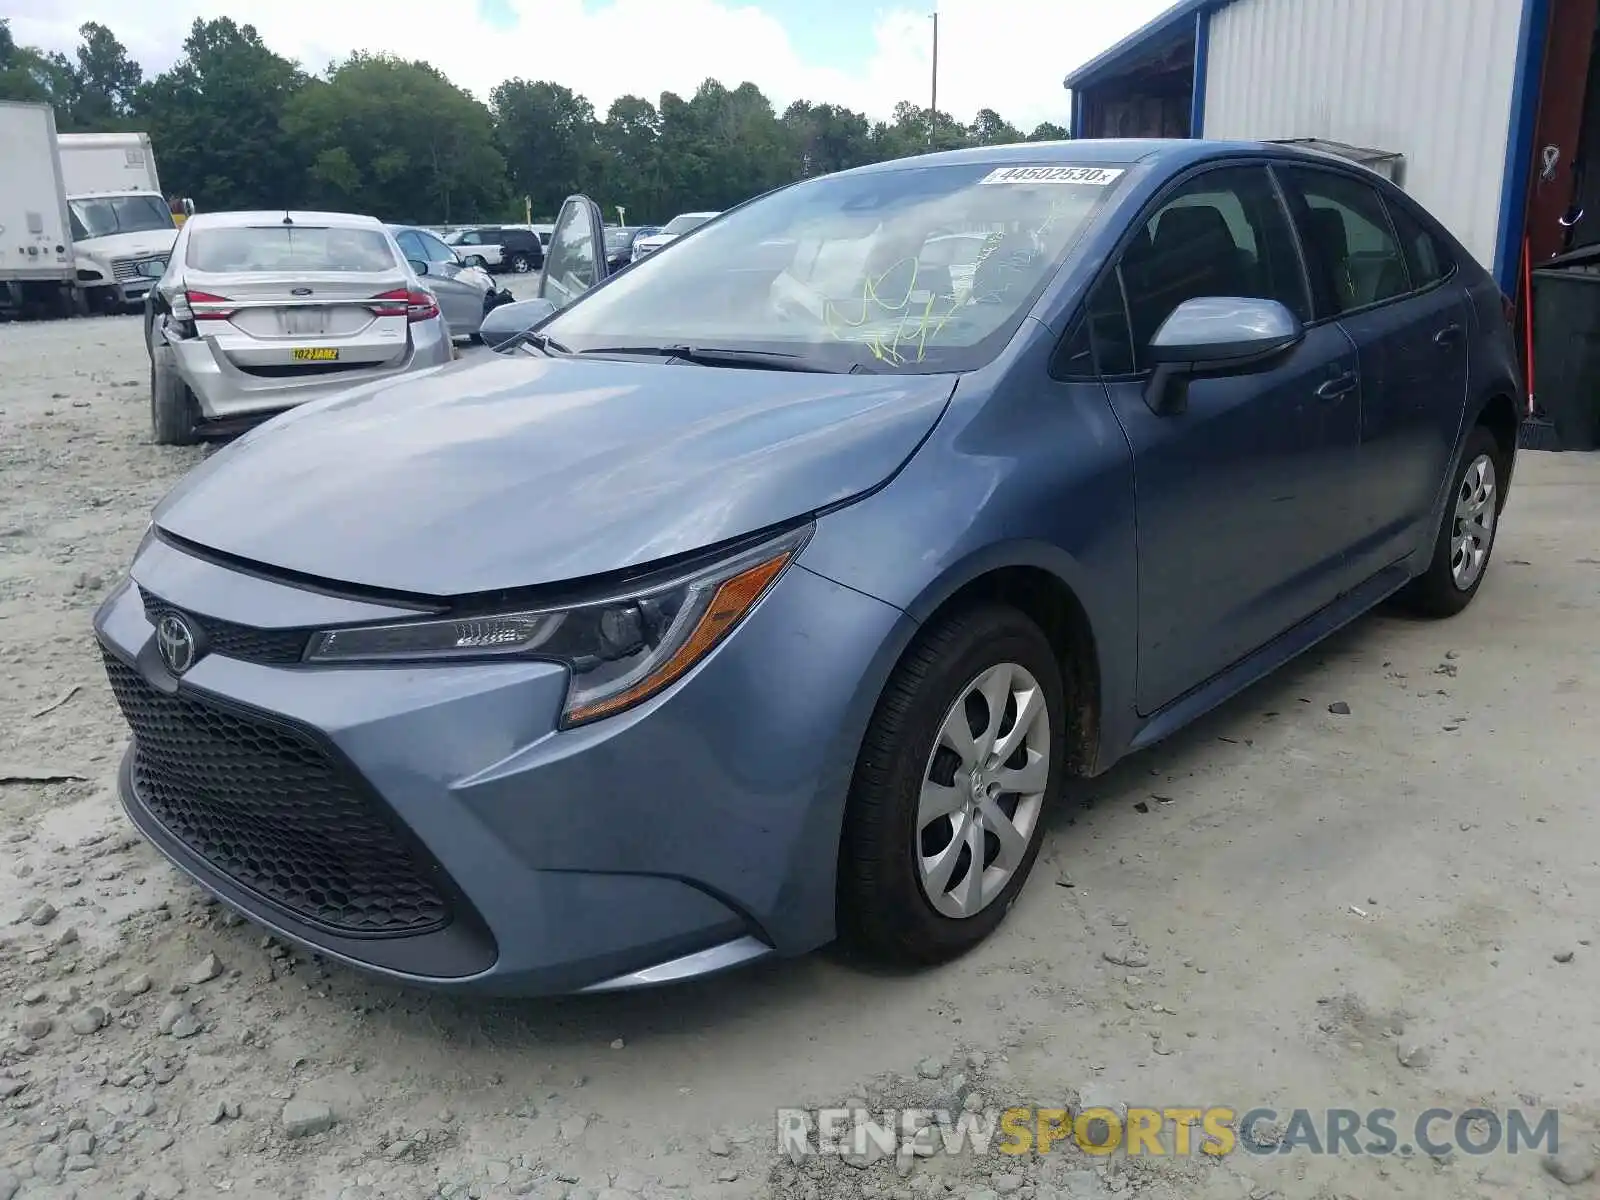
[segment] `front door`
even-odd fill
[[[1143,223],[1102,288],[1121,287],[1132,329],[1126,372],[1101,362],[1110,399],[1133,449],[1138,529],[1138,709],[1147,716],[1224,671],[1337,597],[1353,529],[1347,478],[1359,444],[1357,361],[1349,340],[1335,323],[1310,325],[1302,342],[1261,370],[1190,381],[1185,411],[1158,416],[1146,402],[1145,345],[1178,303],[1201,296],[1245,296],[1278,300],[1304,321],[1311,317],[1308,290],[1287,214],[1264,166],[1214,168],[1184,183]],[[1115,312],[1115,304],[1096,302],[1092,307]]]
[[[538,296],[551,301],[557,309],[565,307],[603,280],[608,272],[603,239],[603,218],[598,206],[585,195],[571,196],[564,202],[549,240]]]
[[[1469,305],[1444,256],[1443,245],[1402,201],[1386,202],[1374,186],[1343,172],[1297,167],[1278,170],[1290,193],[1311,262],[1319,312],[1335,316],[1359,349],[1361,452],[1349,486],[1358,506],[1358,541],[1352,549],[1352,570],[1358,580],[1368,578],[1413,552],[1433,535],[1434,505],[1449,470],[1464,414],[1468,376]]]

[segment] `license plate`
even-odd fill
[[[297,348],[292,350],[292,358],[298,361],[336,361],[340,354],[337,348]]]

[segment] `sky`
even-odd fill
[[[227,15],[256,26],[268,46],[317,72],[357,48],[426,60],[484,100],[496,84],[509,77],[551,80],[586,95],[602,116],[612,100],[629,92],[655,100],[664,89],[688,95],[708,76],[732,87],[750,80],[781,109],[796,98],[837,103],[884,118],[902,98],[926,105],[931,85],[931,11],[939,7],[939,107],[965,122],[987,106],[1026,131],[1045,119],[1066,125],[1068,115],[1063,75],[1171,5],[1173,0],[859,0],[459,0],[454,4],[416,0],[6,0],[4,7],[17,42],[70,52],[77,43],[77,27],[88,20],[107,24],[150,75],[171,65],[194,18]],[[587,47],[589,52],[547,51],[544,47]]]

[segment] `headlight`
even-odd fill
[[[569,727],[621,712],[658,693],[689,670],[725,638],[766,593],[803,546],[811,531],[808,525],[721,560],[599,599],[557,608],[490,613],[336,629],[315,634],[306,661],[321,663],[382,663],[518,657],[564,663],[571,671],[562,724]]]

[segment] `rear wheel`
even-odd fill
[[[956,614],[925,633],[897,666],[868,729],[851,788],[841,851],[839,925],[876,956],[909,964],[933,964],[957,957],[987,937],[1004,919],[1034,864],[1042,839],[1043,817],[1064,769],[1067,698],[1053,647],[1034,623],[1012,607],[987,605]]]
[[[200,414],[193,394],[175,369],[169,347],[157,347],[152,355],[151,372],[151,412],[153,441],[159,445],[192,445],[199,441]]]
[[[1404,606],[1423,616],[1448,617],[1460,612],[1472,601],[1487,571],[1497,529],[1501,500],[1501,450],[1490,432],[1480,425],[1468,434],[1436,537],[1433,556],[1427,571],[1404,589],[1399,598]]]
[[[509,268],[514,273],[520,274],[529,273],[532,268],[532,260],[527,254],[520,252],[514,252],[507,260]]]

